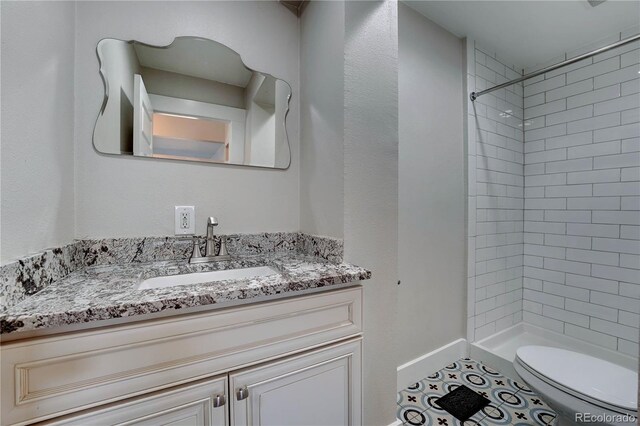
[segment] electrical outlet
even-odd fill
[[[175,206],[175,235],[195,235],[195,206]]]

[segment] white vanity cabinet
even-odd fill
[[[244,370],[151,394],[41,423],[50,426],[125,425],[238,426],[256,425],[267,426],[299,426],[360,425],[360,374],[361,340],[358,338]]]
[[[358,425],[361,417],[362,286],[357,286],[259,303],[96,329],[1,343],[0,361],[2,381],[1,425],[51,424],[102,425],[120,424],[166,425],[324,425]]]

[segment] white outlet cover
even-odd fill
[[[175,206],[175,214],[174,221],[175,231],[175,235],[195,235],[195,206]]]

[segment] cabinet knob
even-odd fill
[[[224,395],[216,395],[213,399],[213,407],[216,408],[220,407],[225,405],[226,401],[226,399]]]
[[[246,399],[249,395],[249,392],[246,386],[237,389],[236,396],[238,401]]]

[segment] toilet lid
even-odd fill
[[[543,346],[524,346],[517,349],[516,356],[521,362],[545,378],[577,393],[606,404],[632,411],[637,410],[637,395],[638,375],[633,371],[607,361],[569,350]]]

